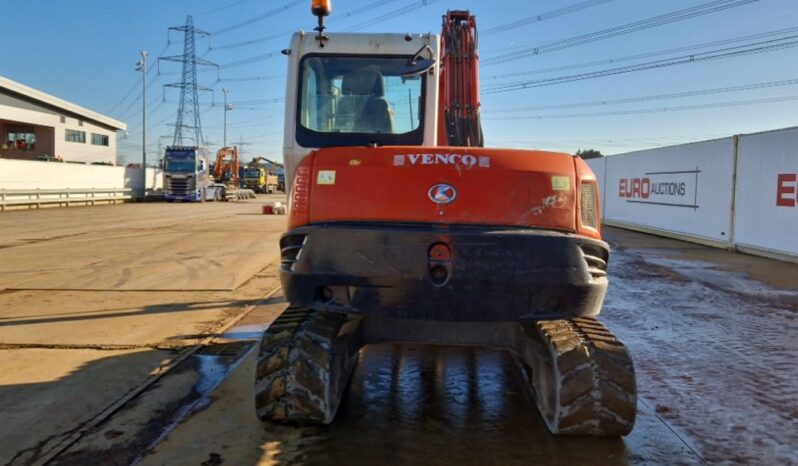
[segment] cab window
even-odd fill
[[[311,55],[303,58],[300,65],[300,87],[298,107],[298,142],[304,147],[324,147],[337,145],[386,144],[420,144],[423,138],[423,126],[424,78],[416,76],[412,77],[397,74],[410,57],[364,57]]]

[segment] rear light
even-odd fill
[[[435,243],[429,248],[428,255],[428,267],[430,278],[433,284],[437,286],[443,286],[448,280],[452,267],[452,252],[450,247],[445,243]]]
[[[582,226],[591,228],[598,229],[598,190],[595,182],[582,182],[580,185],[580,218]]]
[[[443,243],[436,243],[430,248],[429,253],[429,261],[447,261],[451,260],[451,251],[449,247]]]
[[[290,208],[290,213],[288,221],[289,228],[293,228],[304,225],[309,224],[309,217],[311,178],[311,163],[302,163],[296,170],[293,185],[291,189]]]

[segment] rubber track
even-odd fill
[[[260,344],[255,381],[255,398],[257,414],[261,420],[297,425],[328,424],[332,422],[354,368],[358,351],[363,342],[362,317],[321,310],[289,307],[266,330]]]
[[[543,354],[534,361],[527,361],[532,368],[531,383],[538,407],[552,433],[601,436],[626,436],[633,428],[636,415],[636,383],[633,363],[626,348],[614,335],[594,318],[578,318],[569,320],[542,321],[523,326],[527,336],[536,341],[536,345]]]

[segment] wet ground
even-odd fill
[[[760,258],[730,253],[619,230],[611,230],[607,236],[616,248],[610,271],[612,282],[602,318],[629,347],[636,362],[639,392],[643,401],[653,405],[658,415],[686,440],[707,462],[747,464],[798,464],[798,266]]]
[[[145,465],[194,465],[213,460],[237,465],[295,464],[390,465],[579,464],[592,465],[615,464],[700,464],[700,460],[658,420],[653,412],[642,406],[638,424],[632,435],[624,440],[554,437],[549,434],[526,393],[512,359],[505,353],[484,349],[410,345],[379,345],[365,349],[345,400],[333,427],[298,429],[279,426],[264,426],[255,418],[251,403],[251,372],[255,363],[252,354],[216,393],[212,404],[183,423],[144,460]]]
[[[612,229],[605,234],[615,248],[610,271],[613,280],[602,320],[628,344],[636,363],[640,393],[637,424],[631,435],[619,440],[553,437],[549,435],[531,402],[511,358],[505,353],[488,349],[410,345],[380,345],[366,348],[335,424],[329,428],[299,429],[259,424],[252,406],[252,354],[219,389],[208,408],[191,416],[143,460],[146,465],[199,464],[476,464],[767,464],[798,464],[798,412],[798,344],[795,340],[798,309],[798,282],[785,287],[784,273],[796,275],[798,266]]]
[[[610,265],[611,286],[601,320],[628,345],[638,371],[638,423],[630,436],[616,440],[549,436],[509,354],[489,349],[395,344],[366,347],[334,426],[303,430],[259,423],[253,412],[254,342],[285,305],[278,294],[270,298],[265,293],[275,282],[272,262],[234,291],[173,290],[166,282],[152,296],[137,290],[0,290],[0,403],[8,430],[0,432],[0,464],[47,464],[242,465],[293,464],[389,465],[582,464],[798,464],[798,265],[727,252],[611,228],[604,233],[615,249]],[[260,217],[245,217],[253,230],[275,236],[283,225]],[[13,233],[5,247],[13,257],[28,254],[17,247],[36,248],[38,243],[15,241]],[[162,229],[166,241],[183,226],[158,224],[154,216],[147,227]],[[185,218],[218,217],[222,211],[198,211],[185,208]],[[246,247],[219,255],[223,261],[235,261],[235,254],[245,255],[255,265]],[[126,226],[114,217],[100,226],[114,234]],[[245,215],[259,206],[239,206],[233,215]],[[35,234],[20,221],[15,227],[25,237]],[[82,235],[78,228],[60,227],[71,235]]]

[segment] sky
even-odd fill
[[[468,9],[476,16],[479,30],[483,125],[487,146],[551,150],[569,152],[592,148],[611,154],[798,125],[798,3],[794,0],[481,0],[332,0],[333,12],[328,21],[329,32],[440,32],[442,15],[449,9]],[[309,0],[25,0],[23,10],[30,12],[4,22],[1,32],[6,58],[0,62],[0,75],[126,122],[130,130],[118,138],[120,163],[141,161],[141,75],[134,70],[141,49],[149,52],[148,151],[151,164],[172,138],[180,91],[163,85],[179,81],[180,64],[157,58],[182,55],[183,34],[167,28],[185,24],[187,15],[192,15],[196,27],[212,34],[197,41],[197,55],[222,67],[198,69],[198,82],[213,91],[200,93],[203,135],[213,151],[223,144],[223,87],[234,107],[228,114],[228,144],[240,143],[245,159],[259,155],[281,160],[286,60],[278,51],[287,47],[291,32],[315,27]]]

